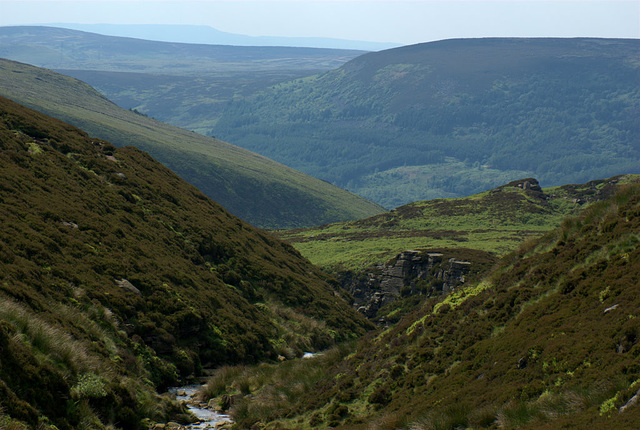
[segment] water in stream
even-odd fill
[[[188,408],[200,421],[196,423],[186,426],[187,429],[197,430],[212,429],[216,429],[223,424],[232,422],[232,419],[227,415],[221,414],[212,410],[204,405],[199,404],[194,398],[197,392],[201,387],[197,385],[193,385],[189,386],[171,388],[169,392],[176,395],[176,400],[185,402]]]

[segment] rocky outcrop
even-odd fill
[[[378,266],[364,276],[356,279],[350,279],[343,285],[354,298],[353,304],[355,308],[369,318],[374,318],[377,312],[381,307],[402,297],[418,294],[446,294],[465,282],[465,277],[469,272],[471,262],[459,261],[454,258],[444,259],[443,254],[417,250],[409,250],[401,253],[393,260],[386,264]]]

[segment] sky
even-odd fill
[[[30,0],[10,1],[0,0],[0,25],[29,25],[47,23],[104,24],[176,24],[207,25],[226,32],[256,36],[326,37],[342,39],[410,44],[453,38],[482,37],[603,37],[640,38],[640,0],[608,1],[564,1],[542,0],[518,1],[507,0],[445,1],[432,0],[390,1],[386,0],[322,1],[290,0],[284,1],[256,0],[213,1],[209,0],[189,1],[80,1],[68,0],[34,1]]]

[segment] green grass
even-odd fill
[[[0,59],[0,95],[80,127],[93,136],[108,140],[117,146],[135,146],[149,153],[233,213],[256,226],[273,228],[317,225],[328,222],[362,218],[382,211],[381,207],[353,194],[279,164],[246,150],[221,141],[165,124],[116,106],[87,85],[76,80],[47,70]]]
[[[637,175],[626,175],[609,180],[593,181],[588,184],[567,186],[544,189],[544,195],[528,192],[513,186],[505,186],[465,198],[428,200],[413,203],[373,217],[351,222],[331,224],[309,229],[297,229],[274,232],[281,238],[289,242],[313,263],[330,271],[349,270],[360,270],[371,265],[384,263],[406,249],[439,249],[468,248],[490,252],[499,256],[516,249],[529,238],[536,238],[559,226],[566,216],[579,213],[590,202],[607,197],[619,186],[639,180]],[[574,199],[582,199],[584,203],[577,204]]]

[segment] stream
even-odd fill
[[[176,400],[185,402],[188,409],[201,421],[186,426],[187,429],[193,430],[216,429],[225,424],[231,423],[233,422],[229,415],[220,414],[207,407],[207,405],[200,403],[194,398],[201,386],[197,385],[190,385],[188,386],[172,388],[168,391],[176,396]]]

